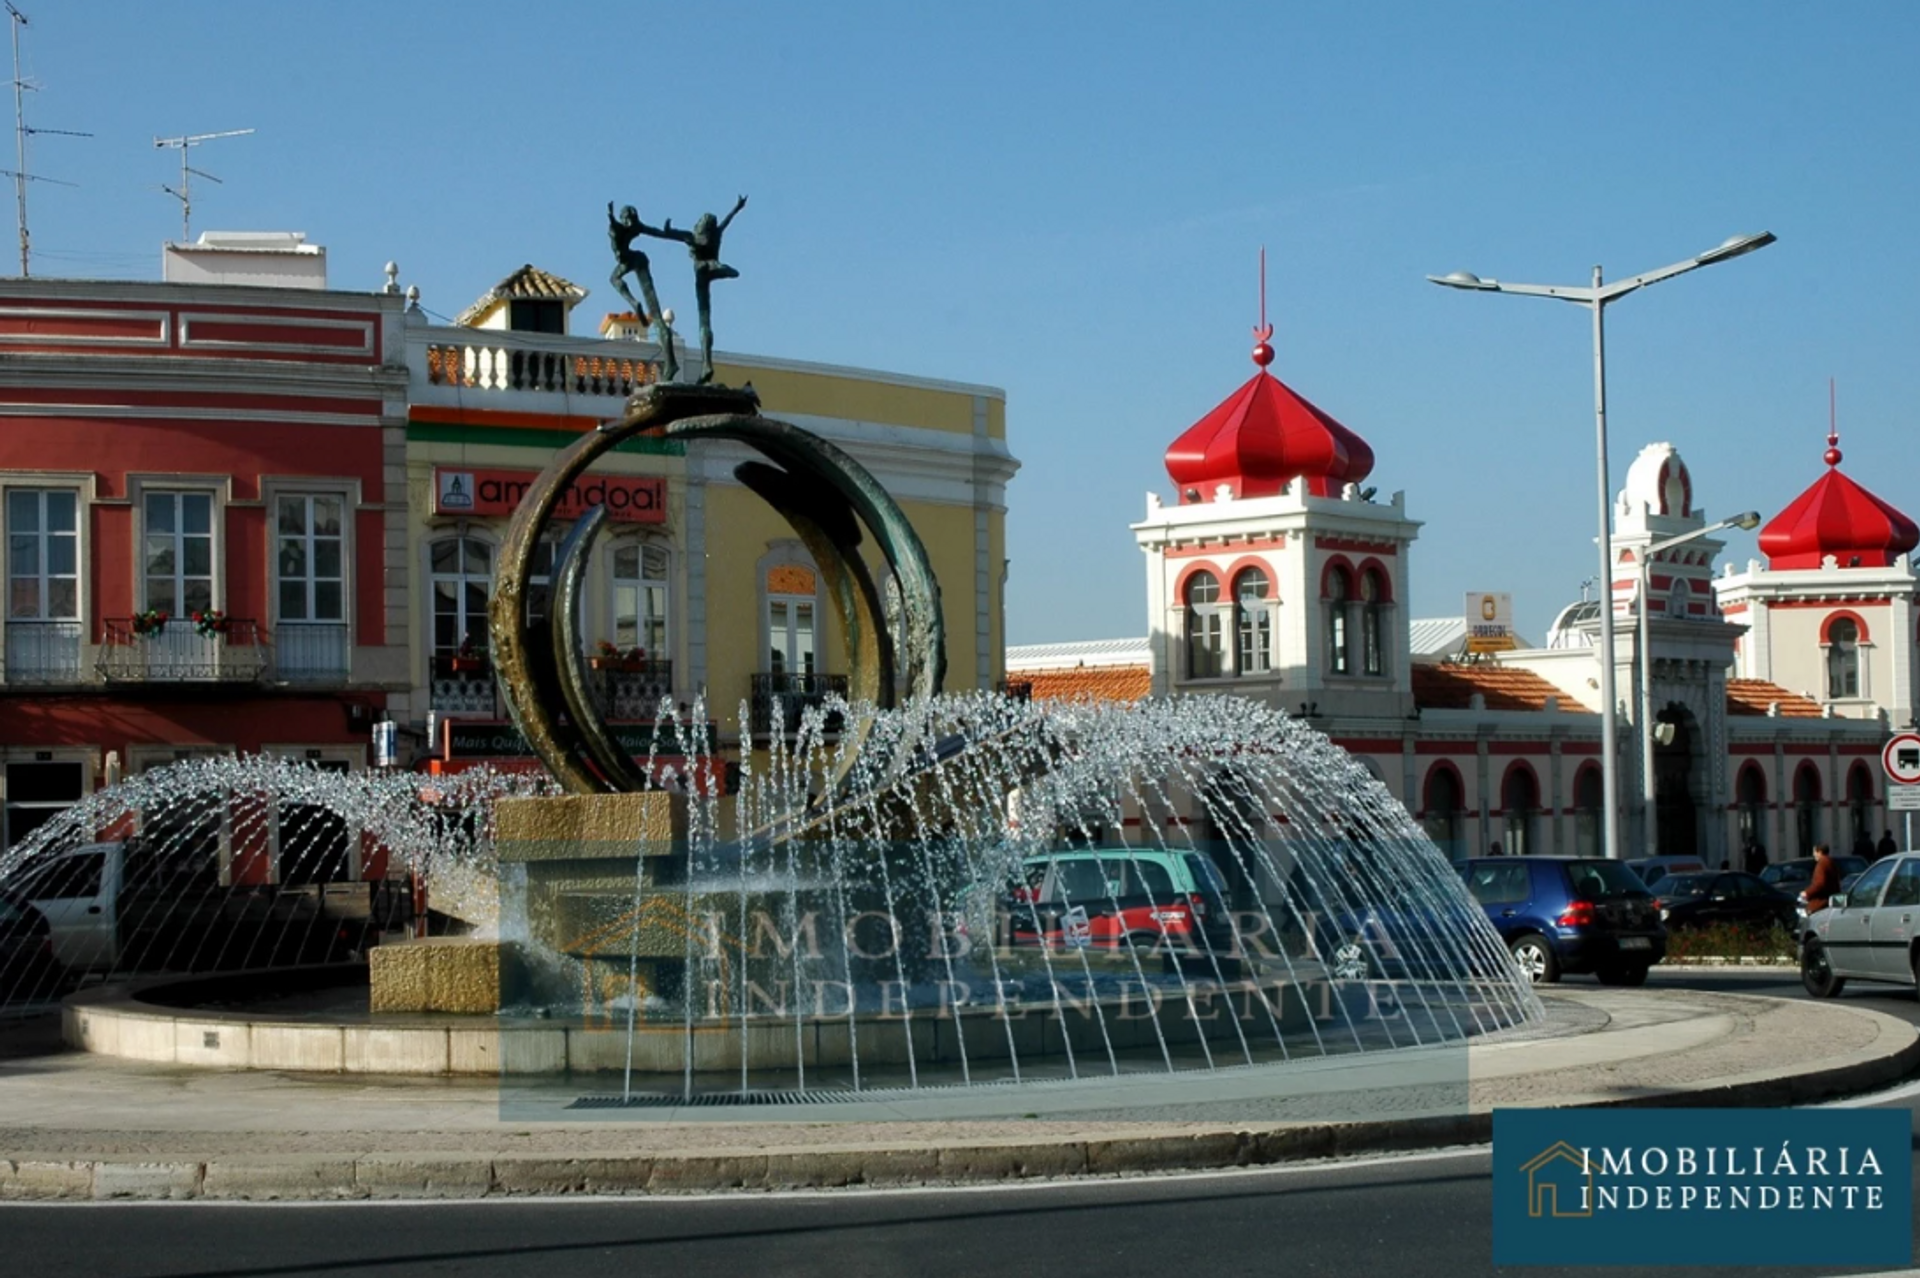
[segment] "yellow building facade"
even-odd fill
[[[582,290],[530,267],[510,277],[450,326],[431,325],[416,309],[408,314],[407,550],[387,563],[389,593],[408,615],[414,687],[392,716],[430,733],[430,751],[452,762],[514,758],[515,745],[485,652],[486,618],[498,548],[524,486],[577,434],[621,416],[627,397],[659,376],[658,347],[633,338],[631,317],[609,316],[598,340],[513,327],[516,304],[546,328],[578,301]],[[726,754],[742,740],[793,727],[801,708],[845,687],[846,643],[811,557],[785,521],[735,477],[736,466],[759,455],[733,443],[633,441],[608,455],[561,508],[560,521],[600,503],[612,517],[591,563],[582,619],[603,711],[614,725],[652,721],[663,697],[689,709],[702,697]],[[939,586],[947,634],[947,689],[990,688],[1003,678],[1006,486],[1019,466],[1006,446],[1005,393],[997,388],[751,355],[716,353],[716,381],[755,388],[765,414],[821,435],[855,457],[894,496],[924,542]],[[868,548],[876,580],[885,584],[885,564]]]

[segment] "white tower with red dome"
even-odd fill
[[[1222,692],[1244,696],[1324,721],[1346,718],[1404,718],[1412,709],[1406,618],[1401,610],[1409,587],[1408,549],[1420,526],[1406,517],[1403,492],[1380,504],[1358,486],[1371,472],[1375,456],[1365,441],[1268,372],[1273,353],[1265,327],[1256,331],[1253,377],[1176,439],[1164,456],[1176,492],[1171,504],[1149,493],[1146,518],[1132,529],[1146,558],[1153,694]]]
[[[1824,474],[1761,530],[1759,544],[1767,563],[1751,562],[1745,572],[1725,576],[1714,584],[1724,614],[1749,628],[1736,653],[1739,676],[1766,680],[1816,700],[1832,715],[1849,718],[1887,718],[1894,727],[1911,725],[1916,717],[1915,572],[1906,555],[1920,545],[1920,532],[1913,520],[1842,473],[1837,431],[1829,431]]]

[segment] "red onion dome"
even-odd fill
[[[1228,485],[1235,498],[1277,495],[1295,476],[1306,476],[1311,494],[1334,497],[1346,483],[1358,483],[1372,471],[1375,456],[1366,442],[1266,371],[1262,341],[1253,356],[1263,369],[1178,438],[1165,452],[1165,463],[1183,504],[1212,499],[1219,485]]]
[[[1818,569],[1830,555],[1839,567],[1888,566],[1920,544],[1920,529],[1911,519],[1837,470],[1841,457],[1836,436],[1830,435],[1824,459],[1830,469],[1760,531],[1759,546],[1773,569]]]

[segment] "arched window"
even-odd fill
[[[1506,842],[1504,850],[1509,855],[1528,855],[1535,852],[1535,833],[1539,804],[1539,792],[1537,782],[1531,770],[1523,765],[1515,764],[1508,771],[1502,785],[1502,801]]]
[[[1271,587],[1267,573],[1257,568],[1246,568],[1234,578],[1235,625],[1237,640],[1237,673],[1244,675],[1266,673],[1272,669],[1272,616]]]
[[[1691,591],[1687,581],[1683,578],[1675,577],[1672,582],[1667,603],[1667,616],[1676,619],[1685,619],[1690,615]]]
[[[1758,765],[1749,762],[1741,768],[1736,785],[1736,803],[1738,831],[1742,848],[1758,845],[1764,849],[1763,826],[1766,803],[1766,785],[1764,773]]]
[[[1452,860],[1463,860],[1466,854],[1462,838],[1462,787],[1458,772],[1450,765],[1437,763],[1428,773],[1425,789],[1423,824],[1428,837]]]
[[[1601,843],[1601,817],[1604,800],[1603,776],[1599,767],[1589,764],[1579,769],[1574,782],[1575,838],[1577,855],[1584,857],[1605,856]]]
[[[1219,677],[1224,671],[1224,607],[1220,601],[1220,582],[1212,572],[1201,570],[1190,575],[1185,586],[1186,624],[1188,644],[1188,678],[1198,679]]]
[[[1860,696],[1859,643],[1860,637],[1859,626],[1852,620],[1844,617],[1834,620],[1828,627],[1827,642],[1828,698],[1833,699],[1854,698]]]
[[[1812,763],[1803,763],[1796,773],[1794,783],[1794,801],[1797,841],[1797,857],[1812,857],[1814,845],[1822,839],[1822,823],[1820,819],[1821,785],[1817,768]]]
[[[1326,627],[1328,650],[1327,668],[1330,674],[1347,675],[1353,671],[1349,649],[1349,616],[1351,585],[1347,569],[1336,566],[1327,573],[1325,585]]]
[[[487,613],[492,581],[493,548],[486,542],[475,537],[457,536],[434,541],[429,547],[433,627],[433,655],[483,654],[487,647]]]
[[[1865,764],[1856,761],[1848,773],[1847,797],[1850,820],[1850,834],[1853,841],[1852,847],[1858,847],[1862,839],[1869,843],[1873,842],[1872,827],[1872,814],[1874,806],[1874,787],[1871,772]],[[1838,853],[1846,849],[1833,849]]]
[[[612,643],[627,655],[637,648],[643,658],[653,663],[666,660],[669,654],[668,621],[668,554],[664,547],[646,543],[630,543],[614,548],[612,583]]]
[[[1361,576],[1361,618],[1362,670],[1365,675],[1376,676],[1387,674],[1385,646],[1385,619],[1387,589],[1383,576],[1377,569],[1368,568]]]

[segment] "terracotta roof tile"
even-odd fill
[[[1728,679],[1727,684],[1727,713],[1732,716],[1766,716],[1770,706],[1777,703],[1780,717],[1803,718],[1818,718],[1822,716],[1821,707],[1812,699],[1767,681],[1755,679]]]
[[[501,281],[459,315],[454,322],[458,325],[466,326],[479,321],[497,304],[505,300],[552,298],[575,304],[588,296],[588,291],[556,275],[526,264]]]
[[[1547,698],[1555,698],[1568,708],[1579,709],[1577,701],[1540,676],[1528,670],[1491,664],[1454,665],[1415,664],[1412,668],[1412,688],[1417,706],[1423,709],[1468,709],[1474,694],[1482,694],[1487,710],[1510,711],[1540,711],[1546,709]]]
[[[1137,701],[1147,696],[1151,689],[1151,673],[1146,665],[1081,667],[1062,669],[1021,671],[1009,678],[1010,685],[1029,684],[1033,700],[1068,700],[1086,698],[1104,701]]]

